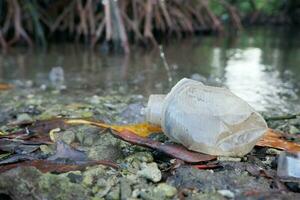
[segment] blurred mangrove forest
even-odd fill
[[[266,24],[295,25],[300,23],[300,0],[245,0],[241,1],[235,0],[119,0],[22,0],[0,0],[0,47],[5,50],[16,45],[41,46],[46,47],[50,42],[66,41],[75,42],[80,41],[93,48],[97,43],[105,44],[108,49],[120,49],[128,54],[130,44],[138,44],[144,46],[156,46],[158,42],[163,36],[182,37],[186,37],[192,34],[207,33],[223,33],[229,25],[231,30],[239,30],[246,26],[253,24]]]

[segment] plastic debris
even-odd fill
[[[277,171],[277,175],[281,178],[286,179],[300,179],[300,152],[296,153],[283,152],[279,155]]]
[[[258,113],[246,102],[225,88],[206,86],[200,82],[184,78],[175,85],[167,95],[150,95],[146,111],[146,120],[151,123],[161,125],[162,129],[166,135],[174,141],[182,144],[189,149],[195,151],[213,155],[236,156],[242,156],[248,153],[267,130],[267,125],[262,116]]]

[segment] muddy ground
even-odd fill
[[[57,145],[62,144],[74,147],[90,159],[97,160],[108,160],[121,166],[117,169],[101,165],[91,166],[81,170],[71,171],[64,173],[43,173],[32,167],[19,167],[0,173],[0,199],[91,199],[95,200],[106,199],[169,199],[300,199],[299,182],[284,182],[276,177],[277,162],[279,151],[275,149],[255,147],[249,154],[241,158],[220,157],[211,163],[218,166],[212,169],[197,169],[194,165],[186,164],[155,151],[124,142],[97,128],[84,125],[71,127],[65,130],[58,130],[52,133],[52,140],[56,143],[47,145],[42,144],[33,150],[23,146],[13,153],[1,152],[1,164],[17,155],[30,154],[48,159],[57,153]],[[46,87],[39,87],[24,83],[9,90],[0,92],[0,129],[3,134],[8,134],[13,131],[7,124],[23,121],[49,119],[54,117],[91,118],[103,121],[107,123],[118,123],[125,124],[143,121],[141,109],[148,99],[142,96],[120,91],[104,91],[100,89],[84,89],[80,88],[72,90],[58,89]],[[291,132],[299,135],[300,117],[288,120],[281,120],[269,123],[272,128]],[[167,138],[161,134],[155,134],[150,137],[164,142],[168,142]],[[14,161],[20,163],[28,158],[23,159]]]

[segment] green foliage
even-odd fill
[[[280,0],[244,0],[240,1],[230,0],[225,0],[225,2],[236,7],[240,14],[243,16],[250,14],[256,11],[258,11],[263,14],[268,15],[275,15],[281,12],[284,6],[288,4],[294,0],[288,0],[284,1]],[[219,0],[211,0],[210,3],[210,7],[214,13],[218,16],[222,16],[222,15],[226,14],[226,9],[222,5]]]
[[[30,0],[32,1],[27,1],[24,3],[24,7],[25,11],[27,11],[32,19],[33,25],[33,27],[35,34],[34,33],[37,42],[43,46],[45,47],[47,43],[44,31],[43,26],[40,20],[40,14],[38,10],[38,6],[36,0]]]

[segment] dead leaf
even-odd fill
[[[66,159],[71,160],[77,162],[84,161],[88,160],[87,155],[82,151],[80,151],[76,149],[71,147],[65,143],[61,141],[58,141],[56,145],[56,150],[55,154],[49,157],[48,160]]]
[[[109,128],[118,132],[123,132],[121,131],[127,130],[132,132],[139,136],[146,137],[153,133],[162,132],[161,127],[147,123],[134,124],[130,125],[111,125],[107,124],[97,121],[89,119],[76,119],[56,118],[53,119],[45,120],[28,122],[24,122],[16,124],[10,124],[10,126],[17,126],[24,129],[15,132],[8,135],[0,135],[0,138],[14,138],[18,137],[20,139],[28,139],[32,137],[40,138],[39,137],[43,138],[46,142],[51,143],[51,139],[49,137],[49,132],[58,128],[65,129],[71,125],[91,125],[96,126],[100,128]],[[49,139],[45,140],[45,134]]]
[[[193,152],[188,150],[182,146],[178,145],[174,145],[168,144],[168,145],[151,140],[146,137],[155,132],[161,132],[161,128],[147,123],[128,125],[110,125],[100,122],[94,120],[86,119],[75,119],[57,118],[48,120],[22,123],[17,125],[24,128],[23,130],[7,135],[0,135],[0,138],[17,138],[26,139],[30,138],[30,141],[45,142],[45,143],[51,141],[48,133],[52,130],[56,128],[64,129],[72,125],[89,125],[96,126],[100,128],[109,128],[115,131],[114,135],[124,140],[137,145],[144,146],[161,151],[175,158],[181,159],[187,162],[199,162],[213,159],[214,157],[203,157],[204,154]],[[300,144],[294,142],[290,142],[284,139],[283,135],[271,129],[270,128],[260,141],[256,144],[257,146],[270,147],[284,150],[293,152],[300,151]],[[121,133],[117,134],[116,132]]]
[[[152,140],[145,137],[154,132],[161,132],[161,128],[158,126],[154,126],[147,123],[138,124],[132,125],[122,125],[118,126],[114,125],[109,125],[99,122],[93,120],[81,119],[64,119],[63,121],[68,125],[77,124],[81,124],[96,126],[102,128],[108,128],[112,129],[111,133],[116,137],[136,145],[142,146],[154,149],[162,152],[174,158],[177,158],[187,162],[192,163],[208,161],[216,159],[216,156],[213,156],[191,151],[180,145],[174,144],[166,144]]]
[[[144,123],[128,125],[111,125],[103,123],[98,122],[93,120],[81,119],[65,119],[65,122],[68,124],[85,124],[92,125],[103,128],[109,128],[115,131],[120,132],[127,130],[139,136],[146,137],[150,135],[152,133],[162,132],[161,127],[156,125],[152,125],[148,123]]]
[[[221,167],[220,165],[214,164],[203,164],[199,165],[192,165],[192,167],[198,169],[202,170],[207,169],[215,169]]]
[[[14,154],[12,155],[7,158],[4,158],[6,159],[0,161],[0,166],[5,165],[13,163],[17,163],[25,161],[34,160],[38,160],[39,158],[40,157],[30,154]]]
[[[191,151],[180,145],[174,144],[167,144],[163,143],[139,136],[127,130],[124,130],[124,131],[117,133],[113,131],[110,132],[116,137],[133,144],[150,148],[164,153],[174,158],[177,158],[186,162],[192,163],[203,162],[212,160],[216,159],[216,156],[213,156],[200,153]]]
[[[28,144],[21,142],[23,141],[16,140],[12,140],[4,138],[0,139],[0,150],[6,152],[22,154],[28,154],[33,152],[39,149],[39,145],[33,144]]]
[[[34,167],[44,173],[49,172],[63,173],[71,171],[82,170],[89,166],[98,165],[103,165],[108,166],[114,168],[118,168],[118,165],[115,164],[109,161],[103,161],[105,160],[97,161],[89,161],[79,165],[77,164],[64,164],[46,160],[34,160],[32,161],[27,161],[9,164],[0,166],[0,173],[4,172],[11,169],[18,167]]]
[[[300,144],[293,142],[292,142],[285,140],[283,135],[279,132],[272,129],[268,129],[268,130],[264,136],[260,139],[256,145],[256,146],[269,147],[270,147],[287,151],[292,152],[299,152],[300,150]]]
[[[9,84],[4,83],[0,83],[0,90],[8,90],[12,88],[13,86]]]
[[[49,132],[57,128],[64,129],[68,127],[69,126],[65,123],[63,118],[53,118],[55,119],[44,120],[38,121],[40,120],[28,122],[23,122],[15,124],[10,124],[9,126],[22,128],[21,130],[13,132],[13,133],[5,135],[0,135],[0,138],[4,138],[24,140],[28,140],[33,142],[37,142],[45,144],[49,144],[53,143],[50,137],[49,136]]]

